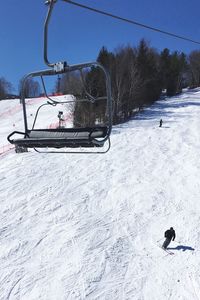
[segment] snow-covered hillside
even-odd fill
[[[71,95],[65,95],[63,96],[52,96],[51,98],[52,100],[61,101],[61,103],[54,106],[50,105],[46,105],[47,102],[45,97],[36,98],[30,99],[26,101],[26,110],[28,125],[29,128],[32,128],[35,118],[37,110],[40,106],[39,112],[36,119],[34,129],[42,128],[53,128],[58,127],[59,122],[58,117],[59,110],[63,112],[62,118],[65,126],[67,122],[67,127],[72,127],[73,121],[72,114],[73,104],[64,102],[73,100]],[[13,149],[14,146],[8,143],[7,138],[9,131],[19,131],[24,132],[24,123],[23,119],[22,106],[19,101],[20,100],[9,100],[1,101],[0,106],[0,155],[6,153],[11,149]],[[23,136],[18,136],[19,138]]]
[[[103,300],[200,300],[200,208],[199,204],[200,190],[200,161],[199,157],[200,145],[200,89],[186,91],[180,96],[158,102],[127,123],[114,127],[111,135],[112,149],[105,155],[41,154],[33,152],[16,154],[13,149],[0,157],[0,300],[7,300],[73,300],[78,299]],[[1,147],[6,146],[6,137],[18,124],[22,115],[13,109],[12,102],[0,101],[0,125]],[[172,225],[176,231],[177,239],[169,245],[174,255],[169,255],[158,246],[164,242],[163,233]],[[163,118],[163,127],[159,128],[159,119]],[[9,108],[12,113],[12,119],[8,112]]]

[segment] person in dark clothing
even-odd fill
[[[172,239],[174,241],[176,236],[175,231],[172,226],[169,230],[165,231],[165,234],[164,235],[166,239],[165,240],[162,246],[162,248],[166,249],[170,243]]]
[[[159,127],[162,127],[163,121],[164,120],[160,119],[160,123]]]

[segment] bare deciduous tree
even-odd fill
[[[29,78],[28,80],[27,78],[24,89],[24,94],[25,98],[36,97],[38,97],[41,93],[41,89],[39,83],[31,78]],[[23,79],[21,79],[19,85],[19,93],[21,97],[22,89]]]
[[[12,89],[12,84],[9,82],[3,77],[1,77],[0,80],[0,100],[3,99],[5,99],[8,93],[10,93]]]
[[[191,88],[197,87],[200,86],[200,51],[194,51],[190,53],[189,58],[189,68],[190,84]]]

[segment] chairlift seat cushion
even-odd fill
[[[95,127],[93,128],[75,128],[55,129],[38,129],[30,130],[28,133],[30,139],[77,139],[81,139],[86,140],[94,138],[104,138],[107,132],[107,128],[105,127]]]

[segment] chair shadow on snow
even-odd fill
[[[176,247],[169,247],[166,249],[171,250],[175,250],[182,251],[180,250],[184,251],[188,251],[186,250],[192,251],[196,250],[195,249],[189,246],[179,245]]]

